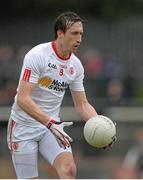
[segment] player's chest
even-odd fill
[[[41,74],[38,82],[39,86],[45,89],[45,88],[52,91],[60,92],[64,92],[69,86],[72,81],[74,81],[74,80],[76,76],[76,70],[72,64],[66,64],[58,63],[48,62],[48,65],[47,63],[46,67]]]
[[[41,75],[41,77],[48,77],[54,80],[64,81],[65,82],[69,84],[70,84],[70,82],[74,80],[76,75],[76,71],[77,71],[75,67],[71,64],[70,63],[66,64],[57,62],[48,62],[44,70]]]

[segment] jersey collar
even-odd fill
[[[52,47],[54,51],[58,58],[60,58],[60,59],[65,61],[69,59],[71,56],[71,54],[69,54],[69,57],[65,58],[61,57],[58,53],[56,46],[55,41],[53,41],[51,42],[52,46]]]

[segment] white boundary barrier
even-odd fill
[[[143,122],[143,107],[108,107],[110,108],[106,108],[105,113],[108,116],[113,120],[116,122],[118,121],[125,122]]]
[[[105,109],[103,114],[106,116],[107,116],[113,120],[113,121],[118,122],[118,121],[125,122],[129,121],[130,122],[135,122],[140,121],[138,122],[143,122],[143,107],[110,107]],[[60,112],[61,118],[62,120],[71,121],[82,121],[80,117],[72,106],[68,106],[68,107],[65,106],[61,108],[61,114]],[[1,106],[0,109],[0,121],[8,121],[11,109],[11,107],[7,106]]]
[[[71,121],[80,121],[81,119],[80,117],[75,110],[74,107],[62,107],[61,110],[61,114],[60,112],[62,120]],[[4,107],[0,107],[0,119],[1,123],[3,121],[8,121],[10,115],[11,109],[11,107],[7,106],[2,106]]]

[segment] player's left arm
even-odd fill
[[[72,98],[74,103],[75,109],[83,120],[87,121],[88,120],[92,117],[97,115],[97,113],[95,109],[88,101],[86,96],[85,91],[75,91],[71,90]]]
[[[85,91],[72,91],[71,89],[71,92],[74,104],[76,110],[79,114],[82,119],[86,121],[87,121],[91,118],[97,115],[98,115],[95,109],[88,101],[86,97]],[[113,145],[116,140],[116,137],[111,144],[109,146],[105,147],[104,148],[104,149]]]

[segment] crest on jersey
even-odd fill
[[[74,69],[75,68],[71,67],[69,69],[70,74],[73,75],[74,73]]]
[[[43,77],[38,81],[38,85],[39,84],[43,87],[49,87],[47,86],[51,85],[52,81],[53,81],[50,77],[46,76],[44,77]]]

